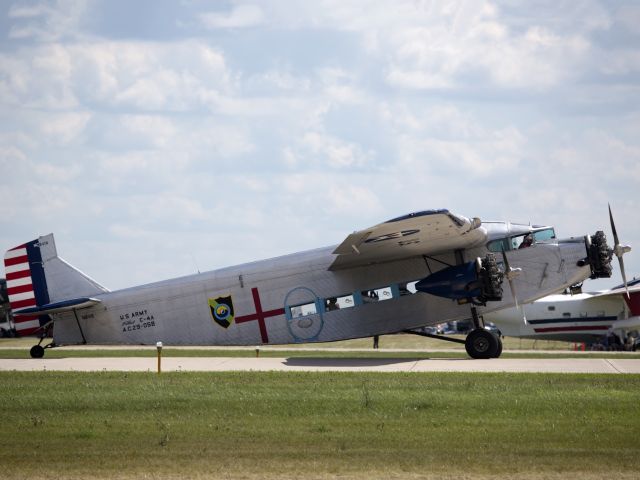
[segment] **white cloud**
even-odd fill
[[[270,2],[266,9],[269,21],[290,28],[326,28],[343,30],[357,35],[366,53],[381,64],[387,82],[394,87],[417,89],[461,88],[472,76],[479,85],[496,85],[500,87],[547,89],[583,73],[591,44],[588,38],[591,32],[611,28],[611,16],[596,2],[568,3],[516,8],[493,1],[469,1],[431,2],[397,1],[391,5],[384,1],[367,2],[366,8],[357,2],[327,0],[293,7],[287,2]]]
[[[75,141],[84,131],[91,117],[91,113],[84,110],[83,112],[59,113],[53,116],[44,115],[40,124],[41,131],[46,138],[52,143],[60,145],[66,145]]]
[[[589,48],[589,43],[585,38],[575,35],[557,35],[541,27],[532,27],[523,34],[510,33],[505,26],[479,15],[469,30],[462,30],[439,25],[411,28],[391,35],[389,43],[391,59],[387,79],[393,85],[414,88],[450,88],[459,86],[471,75],[481,75],[480,80],[486,79],[502,87],[513,88],[529,87],[538,89],[553,86],[571,76],[575,67],[580,65]]]
[[[381,209],[381,202],[378,196],[369,188],[355,185],[351,185],[343,181],[336,185],[330,185],[328,191],[326,209],[330,214],[343,215],[357,215],[364,210],[376,211]]]
[[[161,148],[169,146],[177,133],[177,130],[172,120],[164,116],[156,115],[122,115],[121,121],[124,128],[133,135],[142,137],[145,143],[157,148]]]
[[[28,39],[33,38],[40,41],[54,41],[63,37],[77,34],[77,30],[86,12],[87,2],[80,0],[58,0],[51,2],[40,2],[28,5],[24,4],[14,4],[9,8],[8,17],[14,21],[9,32],[9,37],[13,39]]]
[[[56,109],[60,110],[78,107],[78,100],[71,85],[72,65],[73,59],[68,50],[60,45],[46,45],[32,49],[22,49],[13,55],[7,54],[0,56],[0,99],[6,104],[32,108]]]
[[[36,108],[64,109],[100,104],[147,111],[152,110],[178,111],[217,108],[212,98],[222,99],[231,92],[231,80],[223,56],[220,52],[200,42],[187,41],[169,44],[142,42],[102,42],[38,45],[20,50],[17,54],[0,56],[0,97],[7,103],[26,105]]]
[[[470,175],[484,177],[498,173],[512,172],[522,161],[526,147],[526,138],[516,127],[489,128],[483,124],[483,120],[463,111],[451,104],[443,104],[422,110],[412,109],[404,104],[386,104],[381,105],[380,115],[387,123],[389,130],[395,132],[398,160],[401,168],[436,175],[449,174],[455,171],[463,171]]]
[[[205,13],[200,15],[200,20],[204,26],[211,29],[224,28],[241,28],[254,27],[261,24],[264,20],[262,11],[260,7],[256,5],[236,5],[229,13]]]
[[[0,212],[12,225],[0,233],[0,242],[13,246],[37,233],[55,230],[66,252],[107,252],[113,260],[97,266],[96,277],[115,287],[191,272],[192,258],[185,257],[184,245],[191,245],[201,270],[339,242],[351,231],[412,211],[444,207],[468,216],[527,221],[555,222],[563,234],[581,234],[604,225],[596,214],[604,201],[611,200],[622,219],[633,219],[640,172],[638,95],[639,49],[633,9],[590,1],[528,4],[482,1],[457,2],[373,1],[365,3],[336,0],[295,3],[271,0],[255,4],[238,2],[202,15],[202,3],[161,4],[139,32],[97,13],[98,3],[33,2],[9,7],[7,46],[0,55]],[[626,241],[640,243],[640,228],[620,222]],[[123,278],[119,262],[135,263],[140,269]],[[122,15],[143,16],[142,8],[132,3]],[[199,36],[182,27],[199,21]],[[109,3],[109,12],[116,18],[120,5]]]
[[[309,132],[303,136],[301,144],[304,150],[313,157],[318,158],[322,165],[326,165],[332,168],[336,168],[361,167],[367,164],[373,153],[364,151],[359,145],[341,140],[326,134],[317,132]]]

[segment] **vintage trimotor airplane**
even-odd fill
[[[155,344],[158,340],[168,345],[250,345],[325,342],[401,332],[446,321],[467,318],[471,309],[475,327],[463,342],[472,358],[491,358],[501,355],[501,340],[483,327],[481,314],[535,300],[591,278],[610,276],[613,252],[626,252],[619,244],[609,250],[604,233],[558,241],[553,227],[512,224],[508,222],[482,222],[477,218],[469,219],[443,209],[411,213],[351,234],[338,247],[328,247],[111,292],[58,257],[52,233],[9,250],[4,257],[9,293],[17,331],[21,334],[41,333],[40,342],[31,349],[31,357],[42,358],[45,348],[73,344]],[[503,277],[509,279],[509,293],[503,293]],[[53,342],[43,347],[42,342],[52,331]]]

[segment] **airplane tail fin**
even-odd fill
[[[14,321],[16,332],[22,336],[35,334],[42,326],[51,321],[51,317],[45,313],[46,307],[57,303],[107,292],[108,290],[57,256],[53,233],[8,250],[5,254],[4,260],[8,295],[11,308],[14,312]],[[32,314],[20,314],[20,310],[28,310]]]
[[[631,316],[640,316],[640,290],[634,290],[629,293],[629,298],[625,294],[623,297],[628,305],[629,311]]]

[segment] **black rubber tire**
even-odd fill
[[[475,359],[485,359],[494,358],[498,351],[499,346],[498,339],[492,332],[482,328],[478,328],[471,331],[467,336],[465,342],[465,348],[469,356]]]
[[[495,356],[491,358],[499,358],[501,355],[503,348],[503,344],[501,338],[497,335],[494,334],[496,337],[498,343],[498,347]],[[492,334],[494,333],[492,332],[491,332]]]
[[[32,358],[43,358],[45,352],[43,347],[39,345],[34,345],[30,350],[30,354]]]

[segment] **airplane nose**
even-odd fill
[[[606,242],[606,238],[603,232],[599,231],[594,235],[587,235],[583,237],[575,237],[558,241],[558,245],[560,257],[560,264],[557,273],[564,277],[565,285],[569,286],[574,285],[578,285],[588,278],[607,278],[611,276],[611,255]]]

